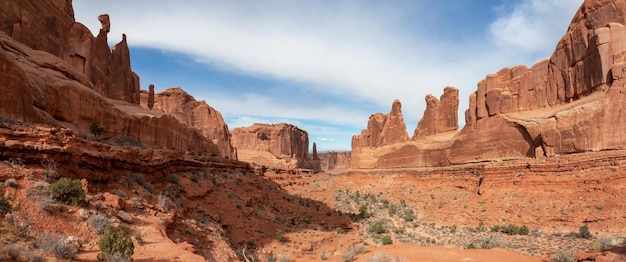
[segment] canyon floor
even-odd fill
[[[133,235],[135,261],[275,261],[383,261],[394,258],[398,261],[543,261],[559,256],[582,259],[590,257],[614,261],[625,260],[624,242],[626,229],[624,208],[626,169],[626,151],[619,150],[569,155],[546,159],[507,159],[436,168],[369,170],[336,170],[315,174],[292,171],[277,172],[236,161],[164,149],[142,149],[126,145],[119,146],[74,136],[55,129],[8,124],[0,127],[0,139],[3,153],[0,167],[1,195],[10,205],[0,231],[2,259],[10,259],[18,250],[17,261],[41,261],[45,258],[67,261],[53,251],[44,249],[46,236],[52,235],[72,239],[76,250],[71,258],[80,261],[95,261],[98,253],[99,230],[104,224],[128,227]],[[75,174],[85,174],[81,183],[87,191],[87,203],[81,206],[67,205],[51,199],[49,188],[59,176],[81,179]],[[150,156],[158,158],[159,162],[144,163],[138,160],[120,162],[120,156],[129,157]],[[65,156],[54,163],[54,156]]]

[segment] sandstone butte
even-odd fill
[[[319,157],[317,156],[316,143],[313,144],[313,156],[309,159],[309,144],[308,133],[293,125],[283,123],[279,124],[261,124],[257,123],[249,127],[236,128],[231,131],[231,141],[237,152],[239,160],[278,169],[286,170],[303,168],[312,170],[316,172],[321,170]]]
[[[411,140],[407,137],[399,101],[394,101],[390,114],[375,114],[370,117],[367,128],[353,137],[351,167],[355,169],[403,167],[435,167],[496,160],[551,157],[575,153],[619,149],[623,149],[626,142],[626,116],[621,113],[625,108],[626,92],[626,59],[626,9],[623,1],[585,1],[572,20],[566,33],[559,42],[550,58],[537,63],[530,68],[522,65],[503,69],[479,82],[477,90],[469,96],[469,108],[465,112],[465,127],[457,132],[456,118],[458,103],[456,89],[446,88],[440,101],[430,94],[426,98],[427,105],[423,118],[419,123]]]

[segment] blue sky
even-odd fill
[[[221,112],[230,129],[256,123],[290,123],[308,131],[310,143],[317,142],[318,151],[333,150],[350,150],[351,136],[366,128],[369,115],[379,112],[389,113],[393,99],[400,99],[409,134],[412,135],[425,107],[424,97],[429,93],[439,97],[446,86],[455,86],[460,90],[459,125],[464,126],[464,111],[468,108],[469,94],[475,90],[478,81],[502,68],[523,64],[530,65],[550,55],[583,0],[488,0],[335,1],[275,0],[262,1],[160,0],[108,1],[73,0],[76,20],[86,25],[96,34],[100,28],[97,15],[108,13],[111,20],[110,45],[120,42],[122,33],[127,34],[133,70],[140,75],[142,90],[154,83],[157,92],[178,85],[199,100],[203,100]]]

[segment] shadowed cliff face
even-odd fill
[[[367,143],[362,142],[380,135],[380,126],[385,124],[384,115],[378,114],[371,117],[367,129],[353,139],[352,168],[376,168],[437,166],[509,158],[550,157],[565,154],[621,148],[626,142],[626,116],[620,113],[624,108],[625,96],[624,87],[626,44],[626,6],[624,0],[603,0],[599,1],[585,1],[574,17],[565,35],[559,42],[550,58],[539,62],[530,68],[523,66],[503,69],[479,82],[477,90],[470,95],[470,107],[465,114],[466,125],[459,133],[436,133],[437,119],[452,119],[453,110],[439,111],[440,102],[434,97],[427,97],[427,109],[415,132],[414,141],[404,142],[397,140],[395,144]],[[404,127],[396,132],[405,132]]]

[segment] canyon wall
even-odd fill
[[[154,94],[154,85],[151,85],[152,92],[141,92],[141,106],[147,109],[168,113],[184,124],[199,129],[205,137],[217,145],[220,151],[220,155],[233,159],[237,158],[235,151],[231,145],[229,129],[222,117],[220,113],[210,106],[204,101],[198,101],[190,95],[180,88],[169,88],[161,92]]]
[[[0,3],[0,30],[6,33],[14,39],[34,49],[48,52],[66,61],[78,72],[86,76],[92,84],[90,87],[103,96],[114,99],[126,101],[134,105],[139,105],[139,77],[131,70],[130,61],[130,54],[125,35],[122,36],[122,40],[110,50],[107,39],[111,24],[108,15],[101,15],[97,18],[101,23],[101,28],[96,38],[84,24],[75,22],[71,0],[24,1],[18,0],[7,0]]]
[[[626,6],[624,0],[602,0],[598,1],[585,1],[574,17],[571,24],[550,58],[537,63],[530,68],[523,66],[503,69],[479,82],[477,90],[470,95],[469,109],[465,113],[466,125],[459,133],[441,133],[433,132],[438,115],[436,98],[427,96],[427,107],[423,118],[416,129],[413,141],[396,140],[391,143],[363,143],[364,138],[380,129],[372,124],[371,116],[367,129],[353,139],[351,168],[379,168],[440,166],[503,159],[550,157],[566,154],[624,148],[626,141],[626,117],[621,112],[625,109],[626,91],[624,87],[626,42]],[[401,127],[397,132],[405,132]],[[404,124],[395,124],[398,128]]]
[[[317,171],[321,170],[319,159],[316,152],[314,150],[314,158],[310,159],[308,154],[309,144],[308,133],[295,126],[283,123],[279,124],[257,124],[248,127],[236,128],[231,131],[231,139],[232,145],[236,148],[239,160],[247,162],[274,168],[285,169],[303,168]]]
[[[459,102],[458,89],[451,87],[446,87],[442,96],[438,99],[430,94],[426,96],[426,108],[423,116],[414,132],[413,141],[421,137],[429,136],[445,132],[456,131],[458,130],[458,108]]]
[[[110,23],[108,15],[99,15],[102,28],[95,38],[85,26],[74,21],[71,1],[52,0],[32,1],[7,0],[0,3],[0,77],[3,81],[0,85],[0,116],[10,119],[58,127],[69,128],[74,134],[89,137],[91,133],[99,139],[118,137],[131,137],[150,147],[176,149],[220,155],[222,151],[218,145],[204,136],[202,132],[183,123],[171,115],[139,107],[139,78],[130,70],[130,55],[125,38],[110,51],[107,40]],[[101,133],[93,132],[93,124],[103,129]]]

